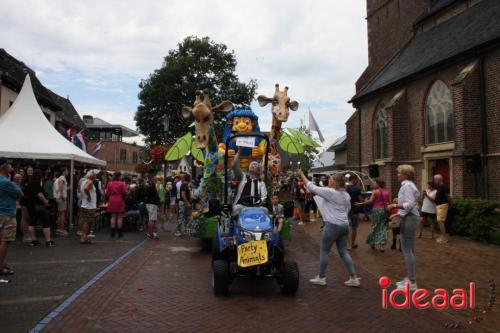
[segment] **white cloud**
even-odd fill
[[[301,103],[301,110],[290,115],[290,124],[296,124],[308,109],[303,107],[310,105],[327,138],[342,135],[340,128],[352,112],[346,102],[354,93],[354,83],[367,64],[365,1],[274,0],[236,1],[215,0],[202,2],[193,0],[173,1],[88,0],[84,1],[48,0],[28,0],[24,1],[2,0],[2,18],[0,25],[2,32],[2,47],[17,58],[36,67],[43,81],[48,80],[64,97],[64,85],[59,85],[58,77],[79,86],[86,96],[79,96],[76,106],[80,113],[94,114],[114,123],[118,121],[135,129],[133,117],[137,104],[137,90],[123,89],[123,81],[139,81],[161,65],[166,54],[188,35],[209,36],[215,41],[223,43],[235,51],[238,62],[237,72],[242,80],[257,79],[259,86],[258,94],[272,95],[276,81],[290,87],[289,95]],[[112,106],[111,102],[96,101],[93,94],[104,92],[128,101],[128,105]],[[256,108],[257,113],[262,115],[262,122],[270,126],[267,108]],[[329,122],[323,127],[322,119]],[[338,105],[334,111],[330,105]]]

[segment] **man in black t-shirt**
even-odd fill
[[[441,236],[436,240],[439,244],[448,242],[446,231],[446,220],[448,212],[450,201],[449,195],[449,191],[448,187],[444,184],[442,175],[436,174],[434,177],[434,181],[437,192],[436,193],[435,203],[436,205],[436,218],[440,228]]]
[[[359,217],[359,213],[361,212],[361,207],[355,204],[364,201],[362,194],[362,189],[358,185],[358,181],[355,175],[349,175],[350,177],[345,176],[349,179],[346,189],[351,198],[351,209],[348,216],[349,222],[349,228],[350,232],[349,239],[348,250],[352,250],[353,248],[357,248],[356,240]]]
[[[185,229],[191,215],[191,188],[190,184],[191,178],[189,174],[185,174],[184,179],[181,184],[180,189],[180,193],[178,207],[178,218],[176,227],[175,236],[181,236],[183,227]]]

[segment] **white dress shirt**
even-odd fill
[[[417,216],[419,216],[418,203],[418,199],[420,194],[417,188],[413,182],[409,180],[405,180],[401,183],[401,187],[398,193],[398,204],[403,205],[403,209],[398,209],[398,215],[403,216],[410,214]]]
[[[325,222],[341,225],[348,225],[348,213],[351,208],[351,199],[349,194],[344,190],[337,190],[333,188],[317,186],[311,182],[307,182],[306,188],[312,193],[324,199],[322,203],[318,206]]]

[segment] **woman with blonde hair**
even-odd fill
[[[418,289],[416,281],[415,237],[419,225],[420,217],[418,206],[418,201],[420,194],[414,183],[415,171],[412,165],[398,165],[397,172],[398,180],[402,183],[398,195],[398,202],[388,206],[389,209],[394,208],[398,209],[397,214],[391,215],[391,219],[400,219],[401,232],[400,237],[402,251],[404,255],[405,263],[407,271],[407,277],[397,283],[398,290],[406,288],[408,284],[411,291]]]
[[[320,266],[319,275],[309,281],[313,284],[326,286],[326,270],[328,263],[328,256],[333,245],[335,243],[341,259],[347,268],[350,274],[349,280],[345,281],[344,284],[349,287],[360,287],[360,281],[356,274],[352,259],[347,250],[347,246],[349,233],[349,227],[348,214],[351,207],[351,200],[350,196],[345,189],[345,183],[342,175],[338,174],[330,178],[328,187],[321,187],[311,183],[301,170],[299,170],[299,175],[305,183],[307,190],[323,199],[318,206],[322,214],[325,225],[322,232],[322,237],[320,247]]]

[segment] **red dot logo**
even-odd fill
[[[385,289],[389,287],[391,283],[391,281],[387,276],[383,276],[379,278],[379,284],[381,288]]]

